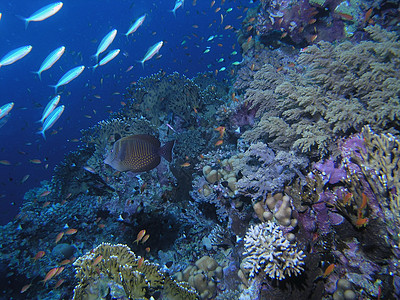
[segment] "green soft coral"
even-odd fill
[[[261,68],[255,75],[255,81],[244,99],[254,107],[260,107],[259,113],[260,119],[252,129],[246,132],[243,137],[249,141],[264,139],[275,148],[289,145],[297,150],[319,156],[327,155],[335,141],[334,136],[338,137],[345,136],[352,132],[359,131],[364,125],[369,124],[375,130],[386,132],[396,132],[400,125],[400,72],[395,71],[400,69],[400,43],[396,34],[386,31],[377,25],[364,29],[370,34],[371,40],[353,44],[347,41],[335,45],[324,41],[305,49],[300,55],[297,62],[303,69],[303,74],[292,69],[284,77],[269,65]],[[264,79],[264,84],[259,80]]]

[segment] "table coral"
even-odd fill
[[[118,294],[113,293],[112,297],[127,297],[130,299],[150,299],[151,295],[158,291],[165,292],[168,299],[197,299],[196,293],[191,289],[184,285],[180,285],[159,270],[157,265],[138,257],[125,245],[120,244],[114,245],[107,243],[103,243],[85,255],[77,259],[74,263],[76,270],[76,277],[80,280],[74,291],[74,295],[73,299],[91,299],[91,297],[103,297],[109,293],[110,286],[118,286],[113,291],[117,290]],[[170,298],[168,293],[172,293]]]
[[[283,233],[275,223],[269,221],[261,224],[251,226],[248,230],[245,237],[245,250],[243,254],[245,257],[242,264],[244,269],[248,272],[251,278],[262,271],[271,278],[274,279],[282,280],[293,275],[295,276],[301,273],[305,269],[303,268],[305,255],[302,250],[298,250],[296,242],[292,243],[284,237]]]

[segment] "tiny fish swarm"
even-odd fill
[[[250,271],[249,276],[254,277],[262,269],[270,278],[275,279],[282,280],[286,278],[286,276],[298,275],[304,270],[303,268],[305,255],[302,250],[296,249],[297,243],[290,243],[283,235],[283,233],[275,223],[269,221],[250,227],[248,230],[245,237],[245,250],[244,269]]]

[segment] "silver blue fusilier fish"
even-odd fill
[[[59,119],[65,108],[65,106],[63,105],[54,110],[46,119],[43,125],[42,130],[38,131],[37,134],[42,134],[43,138],[46,140],[45,132],[53,126],[58,119]]]
[[[50,85],[50,87],[54,87],[55,89],[55,93],[57,93],[58,87],[67,84],[73,80],[81,74],[85,68],[86,67],[82,65],[74,68],[65,73],[57,83],[56,85]]]
[[[163,45],[163,41],[161,41],[149,48],[149,49],[142,60],[140,62],[144,68],[144,62],[151,59],[155,54],[157,54]]]
[[[41,73],[46,70],[47,70],[53,66],[61,57],[64,53],[65,51],[65,47],[63,46],[61,46],[50,53],[45,59],[37,72],[32,72],[38,75],[40,80],[41,80]]]
[[[117,31],[118,30],[114,29],[108,33],[102,40],[99,45],[97,49],[97,52],[93,55],[96,59],[96,63],[98,61],[98,57],[101,53],[105,51],[113,41],[117,33]]]
[[[56,2],[45,6],[32,14],[32,15],[27,18],[25,18],[21,17],[21,19],[25,21],[25,28],[27,28],[28,24],[31,22],[35,22],[44,20],[55,14],[62,8],[63,4],[62,2]]]
[[[0,107],[0,119],[1,119],[7,115],[11,110],[13,108],[14,104],[15,103],[12,102],[8,103]]]
[[[169,11],[172,12],[176,18],[176,10],[182,6],[184,5],[184,0],[176,0],[174,7],[172,10]]]
[[[146,17],[146,14],[142,16],[135,21],[129,29],[125,35],[128,36],[136,31],[143,23]]]
[[[116,49],[111,51],[102,59],[101,59],[99,63],[92,67],[94,71],[98,66],[102,66],[106,64],[112,60],[120,53],[120,49]]]
[[[0,61],[0,68],[3,66],[12,64],[13,63],[19,60],[25,56],[32,50],[32,46],[30,45],[26,46],[20,47],[11,51],[4,56]]]
[[[42,114],[42,116],[41,120],[37,121],[43,123],[46,118],[52,113],[57,106],[59,102],[60,98],[60,95],[58,95],[53,98],[53,99],[49,101],[44,110]]]

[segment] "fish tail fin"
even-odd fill
[[[39,71],[32,71],[32,73],[36,74],[36,76],[37,74],[41,82],[41,72]]]
[[[166,159],[169,162],[173,161],[172,160],[172,151],[175,141],[176,140],[171,140],[173,141],[166,142],[159,150],[159,155]]]
[[[26,30],[30,22],[30,20],[28,20],[28,18],[23,17],[19,15],[16,15],[16,17],[24,21],[25,23],[25,30]]]
[[[99,54],[95,53],[97,54],[95,54],[90,57],[95,58],[96,62],[97,65],[98,61],[98,58]]]
[[[144,70],[144,62],[146,61],[142,60],[138,60],[137,62],[141,63]]]
[[[176,19],[176,10],[172,9],[174,10],[169,10],[172,14],[173,12],[173,14]]]
[[[41,134],[43,136],[44,140],[46,140],[45,131],[43,130],[41,130],[37,132],[37,134]]]
[[[49,87],[53,87],[55,90],[55,94],[57,94],[58,86],[56,85],[49,85]]]

